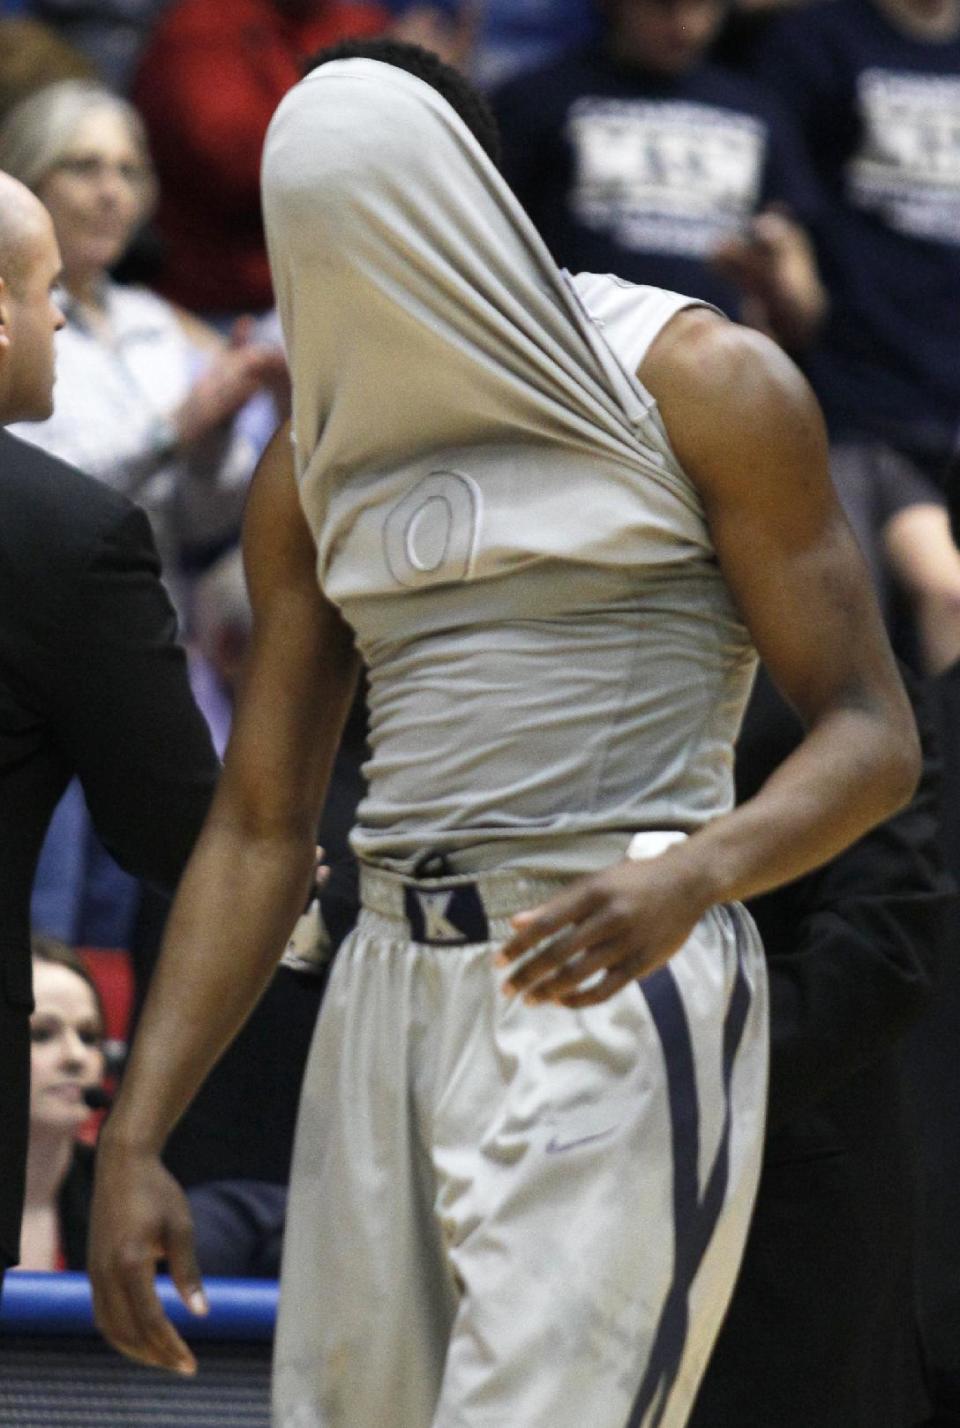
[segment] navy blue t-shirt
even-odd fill
[[[809,370],[834,431],[839,435],[865,434],[882,438],[929,462],[948,455],[960,420],[960,37],[942,42],[921,41],[900,30],[868,0],[819,0],[776,23],[757,53],[756,73],[776,91],[799,123],[827,198],[824,226],[818,235],[821,261],[834,308],[821,348],[810,359]]]
[[[547,67],[512,81],[492,98],[503,132],[505,174],[559,263],[573,271],[612,272],[628,280],[668,288],[712,302],[734,317],[739,311],[739,293],[710,268],[710,255],[726,237],[741,232],[752,215],[773,201],[786,205],[801,221],[809,221],[818,206],[815,185],[795,131],[775,100],[750,78],[706,64],[679,78],[666,78],[616,64],[599,45],[576,51]]]

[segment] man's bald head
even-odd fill
[[[51,219],[41,203],[25,186],[5,173],[0,173],[0,425],[19,420],[45,420],[52,412],[54,373],[54,333],[63,325],[63,317],[52,295],[60,270],[60,256]]]
[[[8,174],[0,172],[0,278],[14,291],[20,291],[35,255],[37,243],[53,230],[51,221],[44,207],[27,187]]]

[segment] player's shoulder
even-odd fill
[[[762,333],[731,321],[711,308],[687,307],[676,313],[657,335],[637,375],[660,404],[692,400],[702,408],[735,411],[756,407],[757,402],[778,404],[803,403],[809,399],[809,388],[800,371],[779,345]]]
[[[822,454],[825,444],[822,416],[818,404],[801,372],[783,350],[764,334],[727,320],[711,309],[682,309],[665,327],[651,347],[639,371],[640,380],[656,401],[679,461],[691,475],[724,467],[748,473],[749,469],[769,465],[771,455],[792,447]]]

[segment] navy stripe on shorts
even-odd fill
[[[730,1089],[734,1064],[752,999],[738,945],[737,971],[723,1026],[722,1076],[726,1103],[724,1123],[720,1141],[702,1198],[699,1191],[700,1126],[693,1048],[686,1013],[677,983],[668,965],[639,983],[657,1029],[666,1065],[674,1174],[674,1274],[661,1313],[647,1366],[626,1428],[641,1428],[649,1411],[656,1406],[649,1428],[660,1425],[682,1361],[688,1330],[690,1291],[722,1212],[728,1183],[731,1118]]]

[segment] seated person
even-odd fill
[[[31,1018],[31,1097],[25,1200],[19,1269],[36,1271],[85,1270],[88,1220],[93,1186],[95,1150],[78,1136],[91,1117],[91,1107],[110,1104],[103,1083],[105,1069],[103,1005],[95,982],[79,955],[58,940],[35,934],[32,939],[35,1010]],[[196,1186],[190,1194],[197,1230],[198,1255],[204,1273],[214,1275],[277,1277],[286,1205],[286,1185],[254,1177],[263,1173],[254,1153],[246,1161],[252,1173]],[[300,1063],[305,1054],[323,982],[278,972],[279,989],[266,997],[266,1006],[244,1043],[248,1056],[253,1043],[262,1047],[256,1071],[267,1078],[268,1057],[262,1024],[272,1009],[270,1045],[273,1060],[292,1066],[285,1074],[278,1070],[271,1081],[274,1091],[290,1087],[277,1106],[278,1135],[295,1110]],[[217,1127],[209,1125],[210,1155],[217,1159]],[[280,1038],[289,1038],[285,1057],[276,1055]],[[233,1109],[242,1118],[241,1081]],[[283,1016],[277,1009],[284,991]]]
[[[103,1007],[95,982],[78,955],[63,943],[36,935],[31,939],[35,1006],[30,1023],[31,1049],[31,1087],[26,1189],[19,1269],[44,1271],[85,1269],[87,1224],[93,1177],[93,1149],[76,1138],[91,1113],[89,1101],[101,1093],[105,1069]]]

